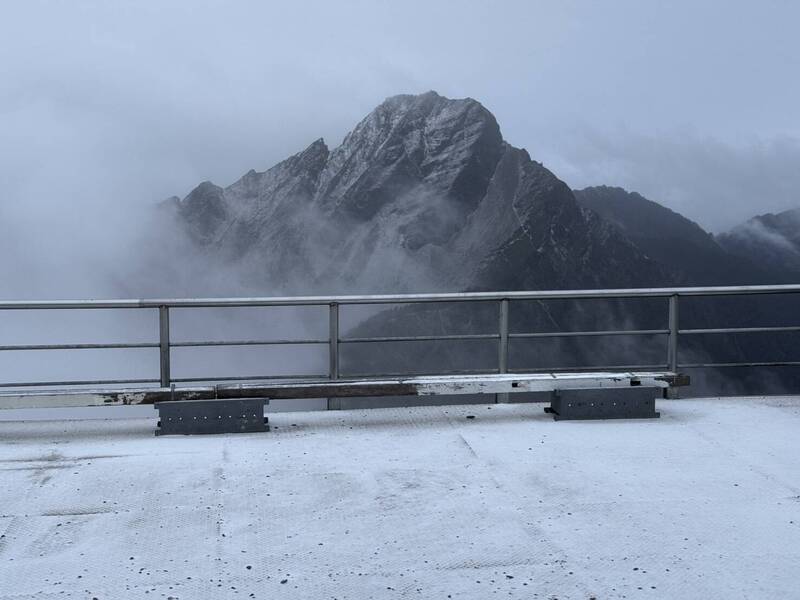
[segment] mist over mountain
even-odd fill
[[[182,200],[169,203],[191,239],[207,254],[247,268],[250,274],[267,288],[308,292],[571,288],[575,287],[661,285],[680,280],[677,274],[644,255],[627,237],[597,215],[581,208],[568,186],[524,151],[505,143],[494,116],[474,99],[450,100],[432,92],[416,96],[404,95],[389,98],[368,115],[331,151],[322,139],[265,172],[250,171],[226,189],[204,181]]]
[[[795,279],[800,271],[800,211],[760,216],[716,238],[696,223],[636,193],[610,186],[591,187],[574,191],[526,152],[505,142],[494,116],[474,99],[448,99],[433,92],[390,97],[367,115],[333,150],[322,139],[264,172],[250,171],[225,189],[206,180],[181,200],[171,198],[166,205],[200,253],[225,268],[236,268],[257,289],[300,293],[383,292],[484,289],[523,289],[776,283]]]
[[[738,259],[753,261],[780,274],[785,282],[794,283],[800,280],[800,207],[775,214],[770,213],[756,216],[717,237],[721,246]]]

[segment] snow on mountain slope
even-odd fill
[[[392,291],[494,287],[520,288],[573,287],[580,285],[631,285],[675,279],[669,272],[640,253],[625,237],[579,207],[570,189],[524,151],[505,143],[494,116],[475,99],[452,100],[430,93],[390,97],[362,120],[333,151],[320,139],[300,153],[262,173],[251,171],[224,190],[206,181],[176,205],[179,218],[197,244],[213,256],[248,266],[266,289],[292,291]]]

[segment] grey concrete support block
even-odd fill
[[[176,401],[156,403],[155,407],[159,413],[159,424],[155,435],[165,435],[180,434],[184,435],[203,434],[264,432],[269,430],[263,408],[269,401],[265,399],[233,399],[225,400]]]
[[[660,396],[660,389],[635,387],[628,389],[611,389],[559,390],[551,393],[551,405],[544,410],[553,415],[555,420],[631,419],[652,418],[659,418],[660,414],[655,409],[655,402],[656,396]]]

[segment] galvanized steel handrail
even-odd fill
[[[229,298],[157,299],[71,300],[28,301],[24,300],[0,301],[0,310],[32,309],[158,308],[164,306],[171,308],[209,307],[310,306],[360,304],[397,304],[414,303],[553,299],[662,297],[679,296],[708,296],[800,293],[800,284],[780,285],[728,286],[573,290],[474,292],[416,294],[315,296]]]
[[[0,301],[0,310],[157,309],[159,317],[159,338],[158,342],[122,343],[38,344],[2,345],[0,351],[159,348],[160,370],[158,379],[79,380],[66,382],[0,382],[0,387],[26,387],[64,385],[92,385],[132,383],[158,383],[162,388],[178,382],[274,379],[321,378],[336,380],[340,377],[340,344],[486,340],[497,340],[497,367],[480,371],[457,371],[453,373],[481,372],[488,373],[508,373],[509,342],[514,339],[556,338],[560,337],[643,336],[667,335],[666,365],[593,367],[597,369],[665,368],[676,373],[681,368],[694,368],[748,366],[779,366],[800,364],[792,361],[748,363],[697,363],[681,365],[678,360],[678,340],[681,335],[736,333],[800,332],[800,326],[687,329],[679,329],[679,297],[733,296],[800,293],[800,285],[779,285],[570,290],[443,293],[419,294],[222,298],[161,299]],[[298,339],[196,341],[170,341],[170,309],[183,308],[266,307],[284,307],[288,306],[329,307],[328,338]],[[496,333],[367,337],[341,337],[339,330],[340,306],[430,303],[461,303],[465,302],[498,302],[498,329]],[[663,329],[531,332],[509,332],[510,302],[531,300],[626,299],[632,298],[668,298],[668,327]],[[170,348],[180,347],[302,345],[329,345],[329,368],[327,374],[173,378],[171,374]],[[547,371],[568,370],[551,368]]]

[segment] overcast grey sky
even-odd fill
[[[90,209],[114,218],[121,207],[186,193],[203,179],[226,185],[251,168],[262,170],[323,135],[332,147],[365,114],[389,95],[435,90],[450,97],[475,97],[495,114],[508,141],[524,148],[574,187],[598,184],[621,185],[668,205],[713,230],[724,229],[752,215],[800,205],[800,2],[790,1],[476,1],[252,2],[243,0],[150,2],[1,0],[0,5],[0,219],[17,230],[47,220],[51,230],[82,231]]]

